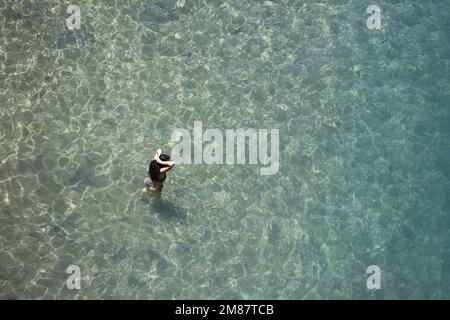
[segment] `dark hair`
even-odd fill
[[[148,174],[149,174],[152,180],[156,180],[158,179],[161,167],[160,166],[156,161],[157,160],[152,160],[149,166]]]
[[[163,161],[170,161],[170,156],[166,154],[161,154],[160,156],[160,160]]]
[[[160,172],[160,170],[162,166],[159,164],[158,164],[156,160],[152,160],[149,167],[148,173],[150,176],[152,180],[158,180]],[[160,160],[163,161],[168,161],[170,160],[170,156],[166,154],[161,154],[160,156]]]

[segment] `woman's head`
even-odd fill
[[[158,179],[160,173],[161,167],[165,167],[161,165],[155,160],[152,160],[150,164],[148,174],[150,175],[151,179]],[[170,161],[170,156],[166,154],[161,154],[159,158],[160,158],[161,161]]]
[[[160,158],[161,161],[170,161],[170,156],[166,154],[161,154],[159,158]]]

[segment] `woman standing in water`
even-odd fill
[[[148,175],[144,182],[145,186],[143,190],[144,192],[149,190],[154,191],[161,191],[163,187],[163,184],[166,178],[166,173],[172,169],[175,165],[174,161],[170,161],[170,157],[166,154],[162,154],[162,150],[158,149],[154,157],[149,166]]]

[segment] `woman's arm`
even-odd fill
[[[160,169],[160,173],[165,173],[171,170],[175,165],[175,163],[171,161],[161,161],[161,164],[167,165],[167,166]]]
[[[157,160],[156,160],[158,164],[166,166],[173,166],[176,164],[172,161],[163,161],[158,158]]]
[[[153,159],[157,161],[160,160],[159,158],[162,152],[163,151],[159,148],[156,152],[156,153]]]

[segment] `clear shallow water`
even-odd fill
[[[172,1],[83,1],[81,30],[67,31],[65,24],[67,1],[0,1],[0,203],[0,298],[129,299],[215,298],[290,299],[377,299],[450,298],[449,214],[450,210],[450,79],[450,1],[376,1],[382,10],[382,31],[369,31],[365,25],[367,1],[186,1],[182,8]],[[140,191],[150,158],[158,147],[170,152],[170,135],[175,128],[192,128],[195,120],[202,121],[204,128],[279,128],[281,165],[278,176],[259,176],[259,166],[178,166],[168,177],[161,200],[143,197]],[[382,289],[375,292],[366,290],[366,267],[379,264],[382,272]],[[67,266],[79,265],[82,273],[82,290],[66,289]]]

